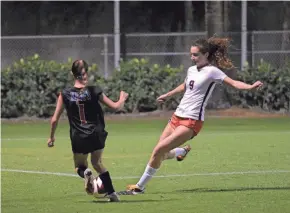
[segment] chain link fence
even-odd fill
[[[251,55],[251,59],[252,63],[251,64],[255,66],[260,63],[261,60],[271,63],[273,66],[280,67],[289,62],[290,58],[290,31],[255,31],[251,33],[251,45],[252,43],[251,50],[252,54]]]
[[[41,58],[46,60],[65,61],[70,57],[73,59],[82,58],[86,59],[90,63],[96,63],[103,74],[108,78],[114,69],[114,34],[102,34],[100,35],[74,35],[52,36],[23,36],[1,37],[1,69],[24,57],[31,56],[36,53],[40,55]],[[126,34],[123,38],[122,57],[126,59],[136,58],[148,58],[151,63],[157,63],[163,65],[169,64],[174,67],[182,65],[186,67],[190,66],[189,48],[193,40],[206,37],[206,32],[184,33],[142,33]],[[253,32],[248,32],[248,38],[247,57],[249,64],[256,66],[262,59],[276,66],[282,66],[290,60],[290,31],[255,31]],[[232,44],[229,53],[237,68],[241,66],[241,32],[229,32],[218,36],[229,36],[232,40]]]
[[[45,60],[54,60],[60,62],[68,61],[68,58],[77,59],[82,58],[91,63],[96,63],[101,71],[106,70],[112,70],[114,65],[113,60],[107,54],[114,51],[114,36],[105,34],[103,35],[74,35],[52,36],[23,36],[1,37],[1,69],[11,64],[15,61],[36,54],[40,55],[41,58]],[[105,77],[111,73],[104,73]]]
[[[150,34],[126,34],[126,41],[127,53],[126,55],[128,59],[135,57],[141,57],[149,59],[153,63],[161,64],[162,65],[169,64],[174,67],[182,65],[186,67],[190,66],[189,53],[188,48],[193,40],[205,37],[205,31],[200,33],[168,33],[160,34],[162,33]]]

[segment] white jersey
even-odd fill
[[[198,71],[197,66],[193,66],[188,69],[187,74],[185,81],[186,86],[184,95],[182,99],[175,112],[175,115],[181,117],[186,118],[190,118],[196,120],[200,120],[204,121],[204,112],[208,101],[214,89],[216,83],[221,84],[226,76],[226,74],[216,67],[211,65],[207,65],[199,70]]]

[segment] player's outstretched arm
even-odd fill
[[[61,93],[60,94],[58,98],[56,108],[53,116],[52,117],[50,122],[51,126],[50,136],[47,142],[48,146],[49,147],[53,147],[54,145],[55,138],[54,137],[55,131],[57,127],[58,121],[63,111],[63,99]]]
[[[177,94],[185,91],[185,83],[183,83],[174,89],[165,94],[162,95],[157,98],[158,103],[159,102],[163,102],[168,98]]]
[[[228,77],[227,76],[224,80],[225,83],[237,89],[244,90],[251,90],[257,88],[257,89],[262,88],[260,87],[264,84],[262,82],[258,81],[254,82],[256,83],[251,84],[247,84],[243,82],[234,80]]]
[[[101,94],[100,98],[100,102],[104,104],[110,108],[116,110],[116,111],[122,109],[124,105],[124,104],[128,97],[128,93],[127,93],[123,91],[120,92],[119,100],[116,102],[113,101],[109,98],[103,93]]]

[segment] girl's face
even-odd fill
[[[208,58],[207,60],[208,54],[208,53],[203,54],[202,52],[201,54],[199,47],[195,46],[192,46],[190,50],[190,53],[191,59],[196,66],[197,64],[197,67],[200,67],[208,63]]]

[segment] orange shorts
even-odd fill
[[[172,128],[174,129],[180,125],[185,126],[193,130],[195,136],[199,133],[202,128],[203,124],[203,121],[199,120],[195,120],[190,118],[185,118],[179,117],[174,114],[173,114],[169,122]]]

